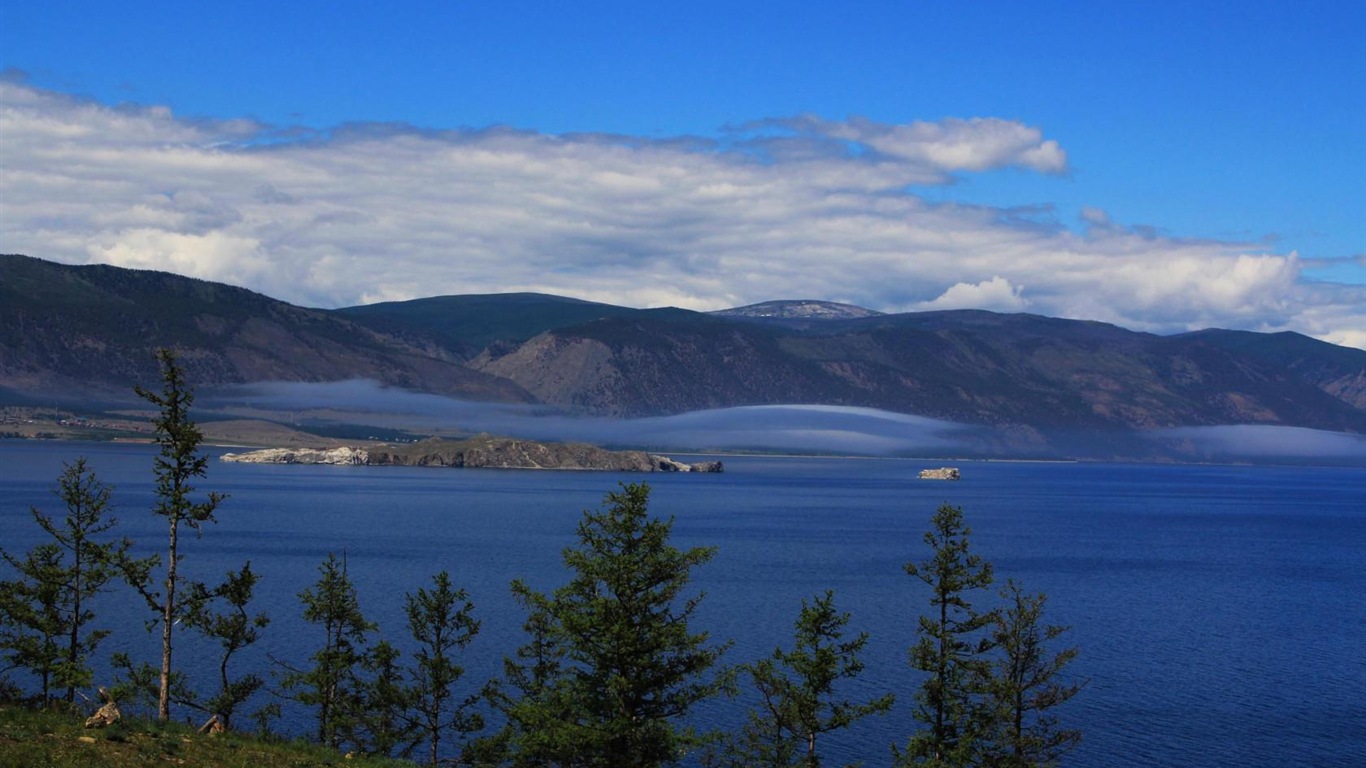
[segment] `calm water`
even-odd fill
[[[506,587],[517,576],[546,591],[563,582],[559,551],[571,543],[579,514],[623,480],[651,482],[653,513],[676,516],[675,544],[719,546],[716,559],[696,572],[695,584],[706,593],[700,621],[715,637],[735,640],[730,662],[755,661],[788,638],[801,599],[831,587],[856,627],[870,632],[866,673],[850,694],[898,693],[894,711],[829,744],[830,757],[886,766],[889,742],[903,743],[913,727],[909,710],[916,679],[905,663],[915,622],[928,595],[901,571],[904,562],[925,556],[920,538],[935,507],[944,500],[964,507],[975,547],[1005,576],[1049,595],[1049,621],[1071,625],[1070,642],[1082,650],[1070,673],[1090,681],[1084,693],[1060,711],[1065,723],[1086,731],[1068,766],[1366,766],[1366,469],[965,463],[959,484],[915,481],[921,461],[728,458],[726,475],[696,476],[386,468],[280,467],[213,463],[204,488],[231,493],[215,525],[187,545],[187,569],[207,580],[249,559],[262,577],[258,603],[275,621],[242,666],[265,665],[264,654],[301,662],[315,641],[296,600],[328,551],[345,551],[366,613],[396,642],[403,635],[402,598],[445,568],[468,590],[485,625],[468,658],[470,680],[483,682],[520,641],[521,620]],[[0,441],[0,543],[19,552],[37,541],[28,506],[58,511],[50,490],[64,460],[83,453],[114,491],[122,531],[150,547],[159,545],[165,532],[151,513],[151,447]],[[104,646],[154,658],[132,601],[109,598],[105,611],[117,634]],[[214,662],[186,645],[178,658],[190,674],[209,675]],[[738,722],[737,705],[721,704],[698,715],[708,724]]]

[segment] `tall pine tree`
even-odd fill
[[[259,578],[248,561],[239,571],[228,573],[222,583],[211,590],[200,583],[191,583],[187,601],[191,605],[185,622],[206,637],[218,641],[222,651],[219,661],[217,693],[199,707],[218,716],[224,728],[232,728],[232,718],[238,708],[264,686],[264,679],[254,672],[235,678],[230,673],[231,660],[240,651],[257,642],[261,631],[269,624],[269,618],[263,613],[251,614],[247,609]],[[221,600],[227,607],[220,611],[213,606]]]
[[[282,685],[301,703],[316,708],[318,742],[336,748],[353,728],[360,711],[363,698],[361,671],[366,660],[369,635],[377,629],[362,613],[354,586],[349,577],[345,560],[330,552],[320,568],[320,580],[299,595],[304,605],[303,619],[319,626],[323,632],[323,645],[312,654],[312,667],[302,670],[291,669],[283,678]]]
[[[486,701],[505,718],[505,725],[494,735],[477,740],[474,744],[475,764],[504,764],[520,768],[572,765],[577,749],[569,729],[561,727],[561,723],[572,719],[572,704],[559,685],[566,661],[565,640],[550,612],[533,600],[534,592],[519,580],[512,583],[514,597],[530,614],[522,627],[529,640],[511,656],[504,659],[504,677],[490,682],[485,691]]]
[[[157,351],[162,373],[162,390],[158,393],[140,387],[134,388],[138,395],[158,408],[158,414],[153,421],[160,452],[154,463],[157,501],[152,511],[166,520],[168,527],[168,545],[160,591],[156,589],[154,572],[162,563],[159,558],[124,563],[126,578],[137,589],[154,613],[161,628],[161,657],[158,684],[157,719],[168,720],[173,682],[173,629],[185,615],[188,605],[179,591],[183,578],[179,570],[183,557],[180,540],[182,523],[199,535],[205,522],[214,522],[213,514],[225,495],[209,493],[195,500],[193,481],[206,475],[207,457],[198,451],[204,436],[188,415],[194,397],[174,352],[164,348]]]
[[[980,688],[988,663],[984,656],[991,644],[984,631],[993,619],[992,613],[978,613],[971,603],[974,592],[988,588],[992,582],[992,566],[969,550],[970,529],[964,523],[961,508],[946,504],[939,506],[923,539],[932,552],[925,561],[908,563],[904,570],[930,588],[930,613],[919,616],[918,641],[910,651],[911,666],[927,675],[916,697],[915,717],[923,726],[912,737],[905,751],[895,754],[902,765],[920,765],[944,768],[972,765],[981,752],[985,713]]]
[[[52,687],[63,688],[65,702],[74,703],[76,689],[92,684],[90,658],[109,631],[89,628],[95,617],[90,602],[118,576],[117,564],[124,559],[131,542],[103,536],[118,523],[108,512],[111,492],[82,457],[65,466],[54,493],[65,503],[66,515],[58,520],[34,508],[30,510],[35,523],[51,538],[21,558],[0,550],[5,561],[19,573],[19,580],[0,582],[0,647],[11,662],[35,672],[41,680],[43,701],[49,700]]]
[[[564,550],[563,560],[573,575],[569,583],[549,595],[538,594],[518,582],[513,591],[531,610],[540,630],[554,639],[533,639],[541,649],[553,649],[557,656],[551,664],[538,663],[538,668],[555,676],[528,687],[528,696],[510,704],[509,720],[513,725],[535,723],[538,730],[510,733],[506,741],[514,763],[640,768],[676,763],[697,741],[681,721],[695,704],[717,693],[722,683],[712,672],[725,647],[710,644],[708,635],[688,627],[702,596],[684,597],[692,569],[712,559],[714,548],[677,549],[668,543],[673,521],[650,518],[648,511],[649,486],[631,483],[608,495],[600,512],[586,511],[578,527],[578,546]]]
[[[61,642],[65,627],[60,586],[63,570],[61,548],[50,542],[35,546],[22,559],[5,552],[4,558],[16,572],[17,578],[0,583],[0,657],[7,663],[0,670],[26,669],[38,679],[40,699],[45,706],[51,702],[57,674],[62,662]]]
[[[1067,631],[1066,627],[1042,623],[1046,599],[1044,593],[1028,594],[1011,579],[1000,593],[1007,605],[994,615],[989,629],[995,648],[995,654],[984,683],[991,712],[992,730],[988,733],[987,764],[996,768],[1030,768],[1054,765],[1081,740],[1081,731],[1059,728],[1059,718],[1052,710],[1075,696],[1085,683],[1062,680],[1062,672],[1078,653],[1077,648],[1051,649],[1050,645]]]
[[[471,709],[479,698],[478,693],[460,697],[454,690],[465,670],[458,662],[458,654],[463,651],[478,633],[480,624],[473,616],[473,607],[465,590],[453,588],[448,572],[442,571],[434,577],[432,589],[420,588],[417,593],[406,595],[405,609],[409,631],[417,645],[409,675],[411,682],[411,710],[416,731],[427,743],[429,764],[438,764],[442,734],[449,729],[463,735],[484,727],[482,717]]]
[[[861,703],[840,697],[839,685],[858,676],[865,667],[859,656],[869,638],[865,632],[846,639],[845,632],[851,616],[835,609],[833,591],[826,591],[824,595],[803,603],[796,623],[792,650],[776,649],[770,657],[753,664],[747,670],[761,696],[762,706],[753,713],[739,736],[730,738],[721,759],[714,762],[735,768],[765,766],[776,768],[820,768],[818,737],[844,728],[869,715],[887,712],[895,699],[890,693]]]

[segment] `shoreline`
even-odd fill
[[[1324,462],[1311,459],[1271,461],[1226,461],[1208,460],[1198,461],[1174,459],[1070,458],[1045,459],[992,457],[902,456],[846,455],[822,453],[774,453],[727,451],[690,451],[669,451],[668,456],[752,459],[832,460],[845,461],[886,461],[929,464],[959,463],[966,464],[1022,464],[1168,466],[1199,466],[1249,468],[1281,468],[1286,469],[1309,468],[1366,470],[1366,460],[1351,462]],[[145,437],[129,437],[95,438],[83,436],[49,436],[35,437],[5,434],[0,430],[0,441],[28,441],[48,443],[81,443],[138,446],[154,444],[154,439]],[[227,442],[206,439],[202,445],[216,450],[261,449],[268,447],[258,443]],[[384,445],[379,441],[354,441],[346,444],[354,446],[363,444]],[[653,449],[638,449],[644,452],[662,456]]]

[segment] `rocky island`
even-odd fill
[[[519,439],[482,435],[462,440],[431,438],[410,444],[385,444],[366,447],[343,447],[328,449],[291,448],[273,448],[241,453],[228,453],[221,456],[221,461],[250,463],[367,466],[431,466],[465,468],[547,469],[640,472],[723,472],[722,462],[715,461],[690,464],[640,451],[612,451],[582,443],[545,443]]]

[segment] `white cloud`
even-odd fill
[[[269,261],[260,253],[259,243],[253,239],[215,231],[199,234],[170,232],[153,228],[135,228],[118,232],[110,241],[90,245],[90,252],[93,261],[134,269],[159,269],[219,281],[237,282],[270,273]]]
[[[1021,297],[1022,289],[1011,285],[1009,281],[999,276],[993,276],[991,280],[974,284],[958,283],[952,286],[941,295],[933,300],[916,306],[920,310],[943,310],[972,308],[1008,312],[1023,312],[1029,305],[1029,301]]]
[[[951,182],[954,175],[1010,167],[1050,174],[1067,172],[1067,153],[1035,127],[993,118],[887,125],[856,117],[838,122],[810,116],[758,122],[720,141],[599,135],[551,135],[508,129],[425,131],[405,126],[344,126],[328,134],[289,135],[246,120],[182,120],[163,107],[109,107],[9,82],[0,82],[0,250],[77,263],[96,261],[167,270],[245,286],[295,303],[330,306],[443,294],[535,290],[634,306],[673,305],[705,310],[791,297],[831,298],[886,311],[968,306],[1102,320],[1140,329],[1168,332],[1212,325],[1267,330],[1293,329],[1335,341],[1360,344],[1366,333],[1366,287],[1303,281],[1297,256],[1246,244],[1178,239],[1116,224],[1099,208],[1081,211],[1082,232],[1075,232],[1022,210],[930,202],[906,191],[907,186]]]
[[[822,138],[850,142],[887,157],[920,165],[938,172],[979,171],[1015,166],[1046,173],[1064,173],[1067,169],[1067,156],[1055,140],[1045,140],[1038,129],[1015,122],[993,118],[949,119],[938,122],[917,122],[905,125],[887,125],[856,117],[844,122],[830,121],[814,116],[804,116],[796,119],[768,121],[770,125],[785,127],[808,139]]]

